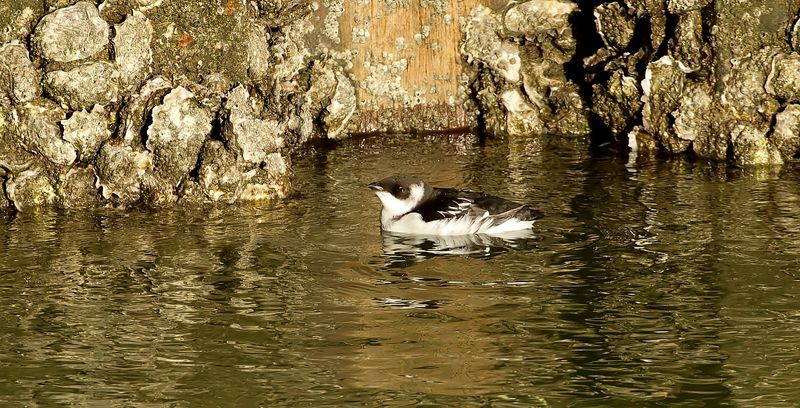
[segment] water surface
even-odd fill
[[[417,406],[795,406],[800,397],[800,178],[794,163],[779,169],[744,170],[677,159],[632,162],[625,158],[586,154],[582,146],[525,143],[484,145],[462,136],[354,140],[334,150],[310,152],[294,159],[298,193],[275,206],[220,206],[196,210],[49,212],[4,217],[0,237],[0,406]],[[393,173],[416,173],[436,185],[488,191],[540,208],[546,215],[536,226],[534,236],[513,240],[408,238],[379,233],[379,203],[365,184]]]

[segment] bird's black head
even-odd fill
[[[368,187],[377,193],[380,192],[387,192],[399,200],[407,200],[411,196],[412,188],[417,187],[424,189],[425,185],[424,181],[417,176],[403,175],[391,176],[369,184]]]
[[[415,208],[429,196],[432,189],[421,178],[414,176],[402,175],[400,176],[391,176],[369,184],[368,187],[375,192],[381,201],[386,212],[391,215],[398,216],[407,213]]]

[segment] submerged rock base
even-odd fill
[[[637,153],[666,152],[748,165],[779,164],[800,154],[800,3],[763,0],[744,2],[729,0],[631,0],[596,2],[562,0],[441,2],[428,0],[399,2],[287,1],[195,1],[127,0],[39,2],[24,0],[0,5],[0,207],[22,211],[42,205],[77,207],[268,200],[282,197],[290,190],[291,152],[314,140],[343,138],[353,133],[436,131],[471,128],[499,137],[522,138],[558,137],[626,146]]]

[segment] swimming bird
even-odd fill
[[[374,191],[382,203],[381,218],[381,228],[386,231],[410,234],[435,235],[502,234],[510,232],[531,229],[535,220],[542,217],[542,213],[525,205],[520,204],[498,197],[468,190],[432,187],[419,177],[404,175],[402,176],[391,176],[369,184],[368,188]]]

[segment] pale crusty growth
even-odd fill
[[[459,88],[459,78],[462,73],[458,44],[463,34],[459,31],[458,17],[468,15],[471,8],[481,2],[474,0],[466,0],[457,2],[428,1],[392,2],[383,1],[361,2],[345,2],[345,9],[341,20],[342,46],[354,52],[352,75],[358,85],[356,92],[363,111],[372,111],[386,109],[409,108],[421,105],[432,106],[444,105],[453,106],[460,104],[464,90]]]

